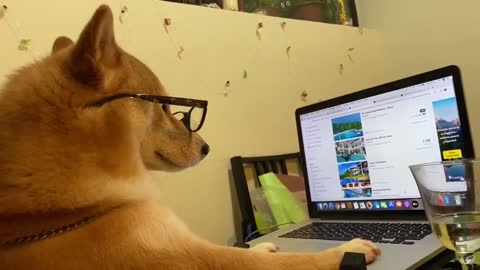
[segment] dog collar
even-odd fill
[[[72,223],[36,233],[23,236],[8,240],[0,245],[0,249],[7,249],[27,244],[47,239],[52,238],[56,236],[64,234],[68,232],[76,229],[91,222],[118,207],[113,208],[93,215],[87,216],[77,221]]]

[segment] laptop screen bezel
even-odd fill
[[[373,219],[398,216],[407,213],[411,215],[415,213],[421,213],[422,216],[425,211],[421,209],[401,210],[385,210],[379,211],[363,210],[320,211],[316,210],[316,203],[312,201],[310,193],[309,181],[307,172],[303,139],[300,121],[300,116],[312,112],[336,106],[369,97],[375,96],[411,86],[416,85],[451,76],[453,77],[454,89],[456,97],[465,147],[464,158],[474,158],[474,151],[471,134],[460,70],[457,66],[452,65],[441,68],[398,80],[334,98],[298,108],[295,113],[300,151],[301,164],[304,174],[305,187],[308,205],[309,214],[311,218],[321,218],[325,219],[332,218],[364,218]],[[363,213],[368,215],[361,215]]]

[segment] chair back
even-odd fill
[[[245,238],[257,230],[250,193],[253,188],[262,187],[257,176],[270,172],[277,174],[289,175],[291,173],[301,176],[303,176],[302,170],[300,164],[300,156],[299,152],[286,154],[266,156],[248,157],[237,156],[230,158],[231,165],[236,194],[237,194],[238,202],[241,218],[241,234],[242,239],[237,239],[237,242],[243,243]],[[262,232],[248,238],[251,240],[262,235]]]

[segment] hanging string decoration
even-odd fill
[[[15,37],[17,41],[17,49],[21,51],[25,51],[29,53],[35,61],[37,58],[33,49],[33,40],[19,31],[19,26],[15,27],[9,22],[7,14],[8,7],[5,5],[0,5],[0,19],[4,20]],[[262,45],[263,33],[265,26],[261,20],[262,16],[258,15],[259,19],[256,25],[255,33],[258,41],[250,57],[246,57],[247,61],[246,64],[241,71],[241,78],[246,80],[252,74],[249,74],[249,69],[255,61],[257,61],[258,55]],[[176,55],[178,59],[183,60],[185,53],[185,47],[177,41],[174,35],[175,26],[172,18],[164,15],[162,21],[164,30],[170,41],[174,46]],[[118,21],[122,26],[122,33],[131,32],[128,28],[129,9],[125,3],[125,0],[119,0],[119,6]],[[288,59],[288,71],[289,77],[293,77],[290,57],[291,58],[293,47],[287,36],[287,21],[283,21],[279,23],[285,38],[285,53]],[[231,86],[230,81],[228,79],[223,86],[223,96],[228,97]],[[151,0],[156,5],[155,10],[158,6],[163,8],[167,5],[162,4],[161,1]],[[302,98],[306,98],[308,95],[305,90],[302,94]],[[351,62],[353,62],[353,58],[348,52],[348,56]],[[340,73],[343,74],[343,66],[341,65]],[[128,44],[129,39],[125,38]]]
[[[256,33],[258,39],[261,40],[261,31],[263,27],[263,23],[262,22],[258,22],[257,26]]]
[[[230,82],[228,79],[225,83],[223,95],[226,97],[229,95],[228,89],[230,86]]]
[[[7,11],[8,7],[6,5],[2,5],[1,7],[0,5],[0,19],[2,19]]]
[[[120,23],[123,24],[126,19],[128,11],[128,8],[124,5],[121,9],[120,13],[119,18]]]
[[[7,12],[8,8],[7,6],[3,5],[0,9],[0,18],[5,21],[6,24],[10,31],[13,35],[15,38],[17,42],[17,49],[21,51],[27,51],[34,60],[37,60],[37,58],[33,51],[32,52],[31,47],[32,39],[28,38],[25,38],[24,35],[20,35],[19,32],[18,27],[14,27],[10,22],[9,17]]]
[[[347,56],[350,62],[353,63],[354,63],[353,57],[352,56],[352,52],[356,49],[352,47],[348,49]]]
[[[21,39],[19,42],[18,49],[22,51],[28,50],[30,48],[30,44],[32,40],[30,39]]]

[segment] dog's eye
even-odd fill
[[[168,113],[169,111],[169,106],[166,104],[162,104],[162,107],[163,111]]]

